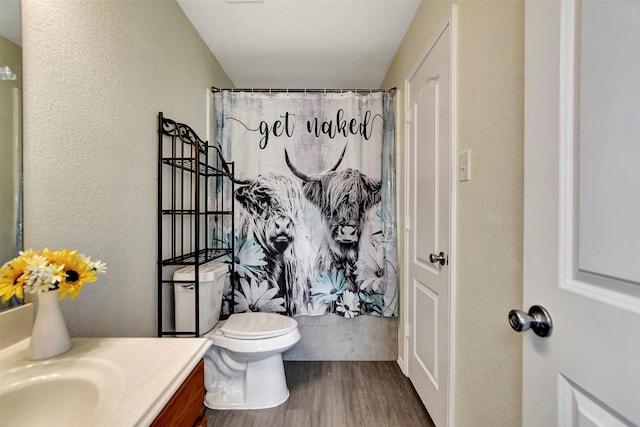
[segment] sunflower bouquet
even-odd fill
[[[14,296],[24,299],[24,291],[31,293],[42,293],[57,290],[60,294],[59,299],[63,299],[68,295],[72,301],[78,296],[84,284],[97,281],[97,273],[106,273],[106,264],[99,260],[93,261],[88,257],[75,251],[65,249],[58,251],[51,251],[47,249],[39,252],[31,250],[22,251],[19,256],[4,264],[0,269],[0,294],[3,304]]]

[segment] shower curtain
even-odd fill
[[[216,121],[216,140],[226,161],[235,162],[235,229],[228,232],[227,239],[235,239],[235,254],[227,260],[235,264],[235,277],[229,280],[224,292],[223,312],[268,311],[291,315],[321,315],[331,313],[348,318],[360,315],[396,316],[398,305],[393,95],[386,91],[361,95],[355,92],[271,93],[221,91],[214,93]],[[231,193],[222,189],[217,197]]]

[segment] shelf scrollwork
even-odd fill
[[[170,119],[162,117],[162,131],[165,135],[180,139],[180,141],[189,144],[198,148],[201,153],[206,153],[208,143],[200,138],[194,130],[189,126],[185,124],[176,122]]]

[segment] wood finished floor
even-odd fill
[[[283,404],[273,409],[238,411],[222,411],[207,409],[207,427],[394,427],[410,427],[417,426],[434,427],[433,423],[408,379],[402,373],[396,362],[358,362],[336,361],[323,362],[309,361],[285,361],[285,370],[291,397]]]

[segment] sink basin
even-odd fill
[[[211,343],[205,338],[136,338],[130,337],[72,338],[72,348],[62,355],[46,360],[32,361],[27,359],[29,339],[33,321],[33,304],[27,304],[0,313],[0,427],[68,427],[72,426],[113,427],[149,426],[209,349]]]
[[[125,388],[125,381],[122,372],[109,361],[84,357],[80,358],[69,357],[35,362],[27,362],[5,371],[0,379],[0,416],[3,426],[49,426],[53,425],[70,426],[107,425],[110,416],[121,403]]]

